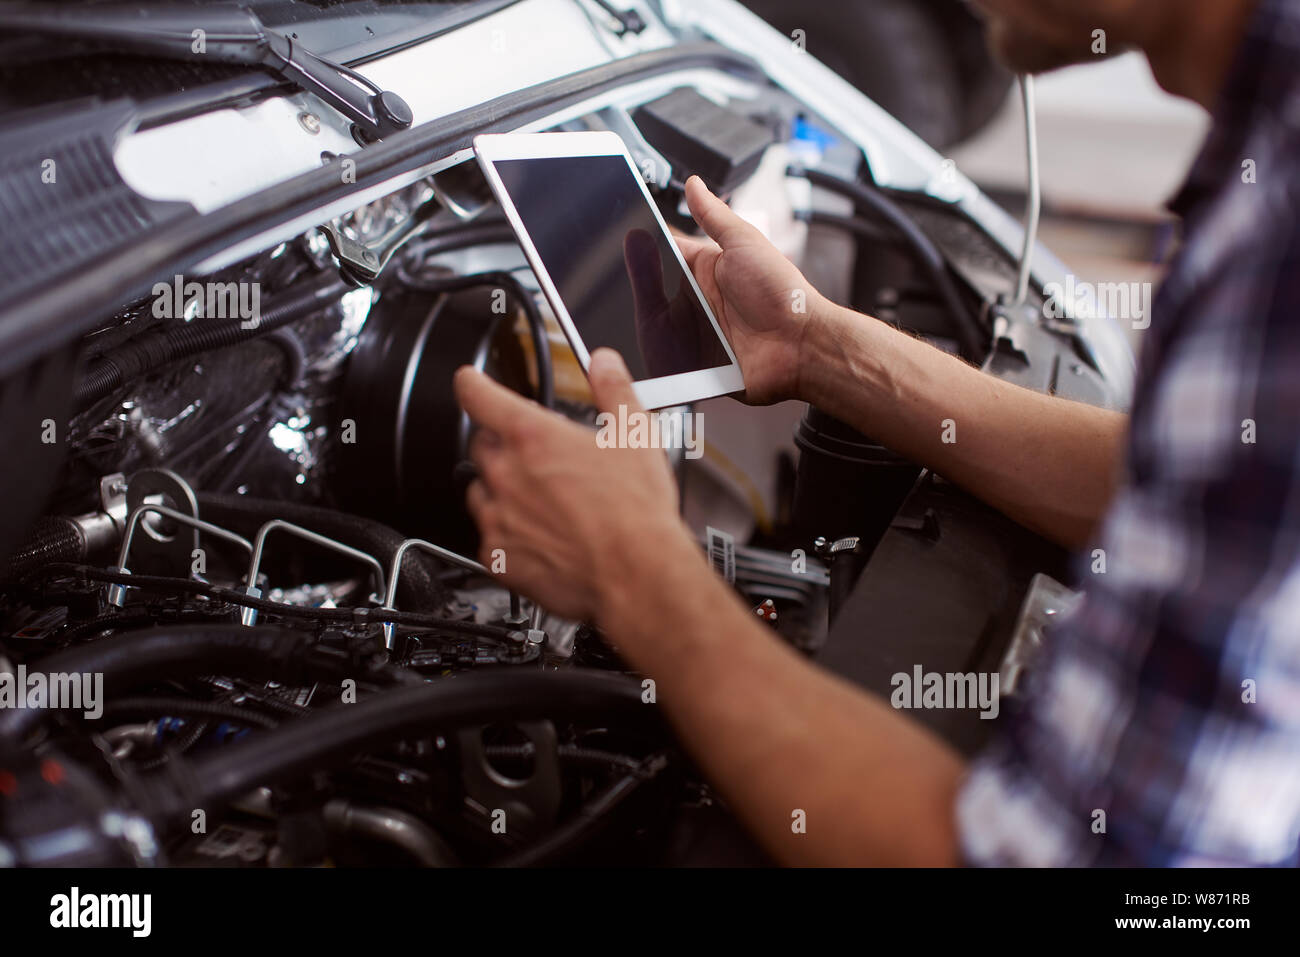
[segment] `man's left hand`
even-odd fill
[[[678,492],[666,455],[658,448],[599,448],[595,433],[507,389],[468,366],[457,371],[454,385],[459,402],[478,427],[469,448],[479,476],[468,488],[466,502],[481,534],[480,561],[511,587],[571,620],[600,621],[613,598],[636,583],[639,566],[698,549],[678,516]],[[630,414],[644,413],[622,358],[611,349],[598,349],[592,356],[589,374],[598,409],[618,415],[620,405]]]

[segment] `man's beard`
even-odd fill
[[[1092,51],[1093,36],[1081,33],[1078,39],[1067,42],[1032,31],[1006,20],[996,17],[989,20],[987,26],[989,43],[996,57],[1011,70],[1021,73],[1038,73],[1073,64],[1093,61],[1103,56]]]

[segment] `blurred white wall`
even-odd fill
[[[1144,219],[1160,215],[1162,205],[1176,191],[1197,152],[1208,125],[1208,116],[1199,106],[1166,94],[1155,82],[1143,56],[1128,54],[1039,76],[1036,85],[1040,151],[1044,197],[1050,206],[1118,218]],[[1018,93],[1013,93],[996,119],[975,138],[952,150],[951,157],[962,171],[984,187],[997,190],[1022,190],[1025,176],[1022,115]]]

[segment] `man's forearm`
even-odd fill
[[[662,542],[637,542],[630,553],[599,619],[603,629],[636,668],[656,683],[656,696],[709,778],[769,851],[782,863],[833,865],[946,865],[958,861],[952,803],[962,774],[962,762],[943,743],[887,705],[811,664],[771,634],[711,572],[698,547],[679,529],[664,531]]]
[[[995,378],[881,322],[833,305],[809,329],[800,364],[798,396],[908,458],[935,471],[1031,529],[1074,548],[1088,543],[1113,494],[1121,463],[1128,418],[1122,414],[1036,393]]]

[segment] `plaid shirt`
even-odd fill
[[[1094,574],[1091,553],[1080,568],[1087,597],[1080,611],[1054,631],[1023,708],[1013,711],[1000,737],[973,765],[956,807],[965,860],[987,865],[1297,865],[1300,843],[1300,227],[1300,2],[1260,0],[1215,116],[1214,129],[1174,207],[1184,218],[1187,240],[1157,298],[1143,351],[1132,418],[1127,478],[1100,532],[1106,571]]]

